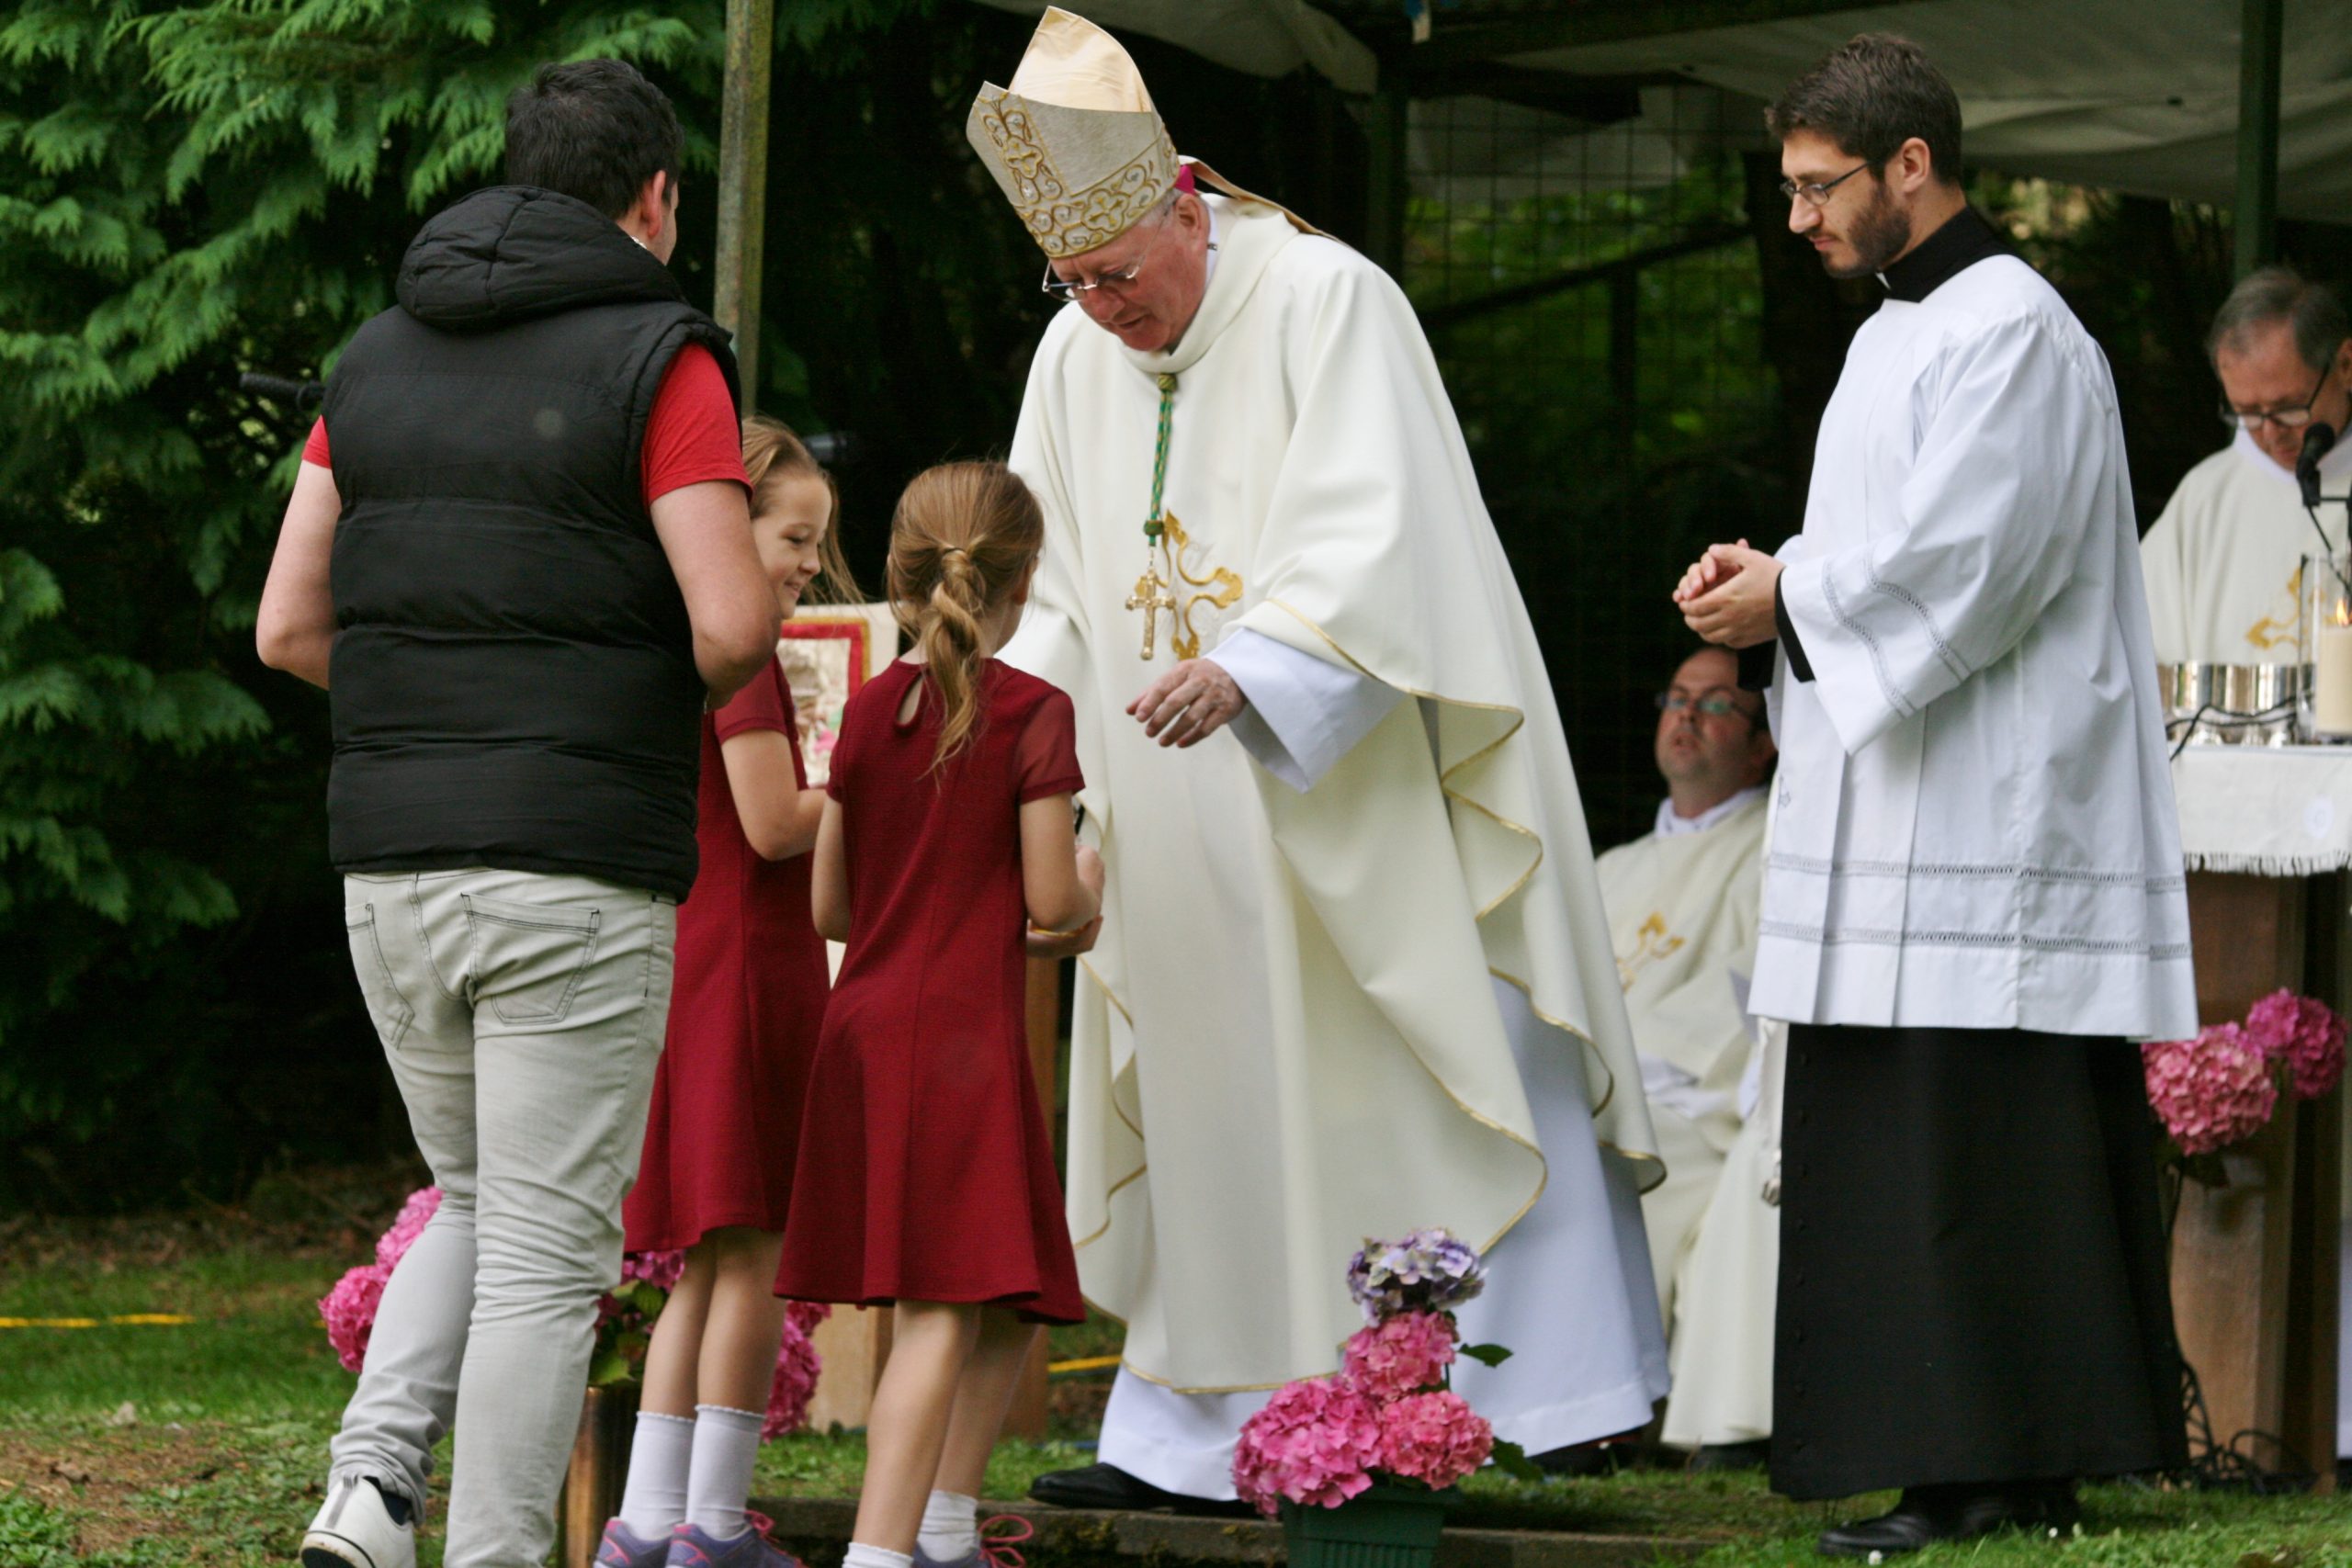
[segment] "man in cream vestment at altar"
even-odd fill
[[[2208,344],[2233,440],[2190,469],[2141,544],[2155,656],[2160,662],[2297,663],[2309,656],[2299,645],[2302,558],[2346,544],[2345,494],[2352,490],[2352,440],[2333,447],[2319,462],[2323,503],[2314,516],[2304,507],[2294,470],[2311,425],[2322,423],[2341,437],[2352,414],[2352,336],[2344,307],[2333,293],[2283,267],[2266,267],[2240,281],[2217,314]]]
[[[1666,1416],[1667,1440],[1703,1449],[1706,1463],[1762,1462],[1755,1445],[1770,1434],[1770,1342],[1777,1223],[1752,1169],[1732,1178],[1725,1164],[1762,1089],[1745,998],[1755,959],[1767,808],[1765,787],[1775,754],[1760,695],[1738,690],[1736,660],[1723,649],[1704,648],[1683,660],[1660,695],[1655,758],[1668,788],[1650,834],[1606,852],[1598,862],[1600,882],[1666,1179],[1644,1194],[1643,1204],[1660,1307],[1668,1325],[1674,1389]]]
[[[1330,1371],[1359,1318],[1342,1276],[1363,1239],[1439,1224],[1492,1253],[1487,1292],[1464,1312],[1464,1333],[1518,1351],[1501,1369],[1456,1368],[1457,1385],[1511,1439],[1540,1452],[1640,1427],[1665,1390],[1665,1356],[1635,1193],[1659,1177],[1569,759],[1537,648],[1427,344],[1400,290],[1364,257],[1177,154],[1130,60],[1107,33],[1049,9],[1009,87],[981,89],[967,130],[1046,257],[1047,290],[1068,297],[1035,356],[1011,460],[1044,504],[1048,537],[1025,621],[1003,657],[1071,693],[1089,784],[1081,798],[1109,874],[1104,917],[1078,986],[1070,1084],[1068,1203],[1086,1294],[1128,1325],[1096,1466],[1041,1481],[1039,1497],[1082,1505],[1231,1497],[1230,1450],[1240,1422],[1285,1380]]]

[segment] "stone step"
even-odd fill
[[[982,1502],[982,1518],[1009,1514],[1029,1521],[1036,1535],[1018,1547],[1033,1568],[1066,1568],[1087,1564],[1115,1565],[1136,1559],[1159,1563],[1282,1564],[1285,1559],[1283,1529],[1276,1522],[1158,1513],[1066,1509],[1024,1503]],[[1698,1540],[1653,1536],[1449,1528],[1441,1539],[1436,1568],[1629,1568],[1694,1558],[1711,1543]],[[856,1506],[853,1499],[796,1498],[755,1499],[751,1506],[775,1520],[774,1537],[816,1568],[836,1568],[850,1536]]]

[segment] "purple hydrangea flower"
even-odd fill
[[[1441,1226],[1416,1230],[1394,1242],[1369,1239],[1348,1265],[1350,1294],[1363,1311],[1367,1324],[1376,1325],[1397,1314],[1411,1311],[1445,1312],[1477,1296],[1484,1288],[1484,1269],[1478,1251]]]

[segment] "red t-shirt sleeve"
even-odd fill
[[[689,343],[676,354],[665,370],[649,418],[641,453],[644,500],[649,506],[662,495],[694,483],[730,479],[750,488],[741,456],[741,431],[723,373],[710,352],[700,344]]]
[[[758,730],[793,732],[794,722],[776,662],[772,659],[763,671],[713,716],[717,738],[723,742],[740,734]]]
[[[329,440],[326,427],[322,417],[315,420],[303,448],[302,460],[323,467],[331,467]]]
[[[1018,799],[1023,804],[1057,795],[1076,793],[1083,787],[1084,780],[1075,750],[1074,706],[1068,694],[1056,689],[1032,711],[1016,748],[1015,765],[1019,786]]]

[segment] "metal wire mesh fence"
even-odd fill
[[[1596,126],[1487,96],[1440,97],[1412,105],[1404,279],[1437,355],[1498,530],[1536,621],[1600,844],[1643,831],[1661,790],[1651,754],[1655,713],[1648,700],[1693,643],[1667,599],[1675,576],[1697,550],[1781,511],[1781,470],[1769,448],[1776,392],[1761,345],[1762,289],[1745,211],[1753,111],[1713,88],[1643,87],[1637,115]]]

